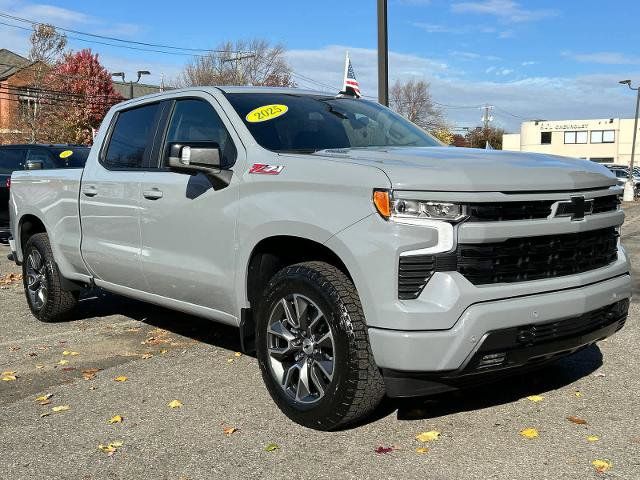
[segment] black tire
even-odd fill
[[[355,422],[370,414],[379,404],[385,393],[384,383],[380,372],[374,361],[369,342],[366,324],[359,297],[354,285],[343,272],[328,263],[320,262],[305,262],[286,267],[275,275],[268,284],[257,310],[256,335],[257,356],[264,381],[272,398],[284,414],[297,423],[316,430],[334,430]],[[333,376],[320,397],[313,405],[302,404],[288,394],[276,378],[271,366],[272,359],[269,354],[269,336],[267,332],[272,314],[281,300],[295,294],[311,301],[323,312],[332,335],[333,359]]]
[[[47,233],[38,233],[30,237],[26,244],[23,254],[23,282],[28,305],[33,315],[39,320],[45,322],[54,322],[66,319],[77,304],[78,293],[64,290],[61,285],[61,276],[54,259]],[[39,280],[46,289],[46,294],[35,301],[29,287],[30,276],[29,272],[33,273],[34,266],[31,262],[32,253],[36,259],[39,254],[41,261],[35,270],[39,275]]]

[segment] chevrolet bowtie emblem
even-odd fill
[[[561,201],[556,203],[555,213],[554,217],[565,217],[570,216],[572,221],[583,220],[585,216],[592,214],[594,201],[593,199],[585,200],[584,196],[572,196],[569,201]]]

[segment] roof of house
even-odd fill
[[[6,49],[2,48],[0,51],[0,80],[4,80],[13,75],[25,67],[33,63],[28,59]]]

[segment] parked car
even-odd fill
[[[421,396],[524,371],[577,351],[613,334],[625,324],[632,289],[627,255],[618,240],[622,220],[615,175],[593,162],[547,155],[445,147],[417,126],[377,103],[347,96],[280,88],[200,87],[155,94],[115,105],[106,116],[83,170],[14,171],[11,192],[12,252],[23,269],[26,299],[34,316],[43,321],[57,321],[70,314],[82,289],[92,286],[239,327],[242,349],[255,351],[266,387],[279,408],[293,420],[312,429],[331,430],[351,423],[372,412],[385,394],[394,397]]]
[[[9,216],[8,203],[11,179],[11,175],[15,170],[36,169],[75,168],[82,168],[90,151],[88,147],[73,145],[22,144],[24,145],[0,145],[0,238],[9,236]]]
[[[616,177],[618,185],[624,186],[627,181],[629,177],[629,168],[622,166],[608,166],[609,169]],[[633,174],[634,182],[634,193],[637,197],[640,193],[640,176],[634,167],[634,176]]]

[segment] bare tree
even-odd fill
[[[468,146],[474,148],[485,148],[487,143],[494,149],[502,149],[502,138],[505,132],[504,128],[490,127],[486,128],[478,127],[475,129],[468,132],[465,137]]]
[[[226,42],[218,46],[215,51],[203,56],[197,57],[186,65],[184,69],[175,82],[177,87],[212,85],[245,85],[268,86],[295,86],[292,76],[292,70],[284,58],[285,48],[282,44],[271,45],[265,40],[255,39],[247,41]]]
[[[446,127],[441,110],[437,108],[432,99],[429,89],[429,84],[422,80],[412,79],[406,82],[397,80],[391,88],[389,93],[390,105],[391,108],[412,122],[426,130],[437,130]]]
[[[50,110],[59,103],[48,87],[51,83],[50,72],[63,56],[67,43],[66,35],[59,33],[54,26],[44,24],[33,25],[33,31],[30,37],[31,48],[29,53],[30,65],[26,65],[21,74],[20,87],[15,91],[18,98],[18,126],[23,138],[32,143],[39,141],[49,141],[48,135],[47,120],[52,117]]]

